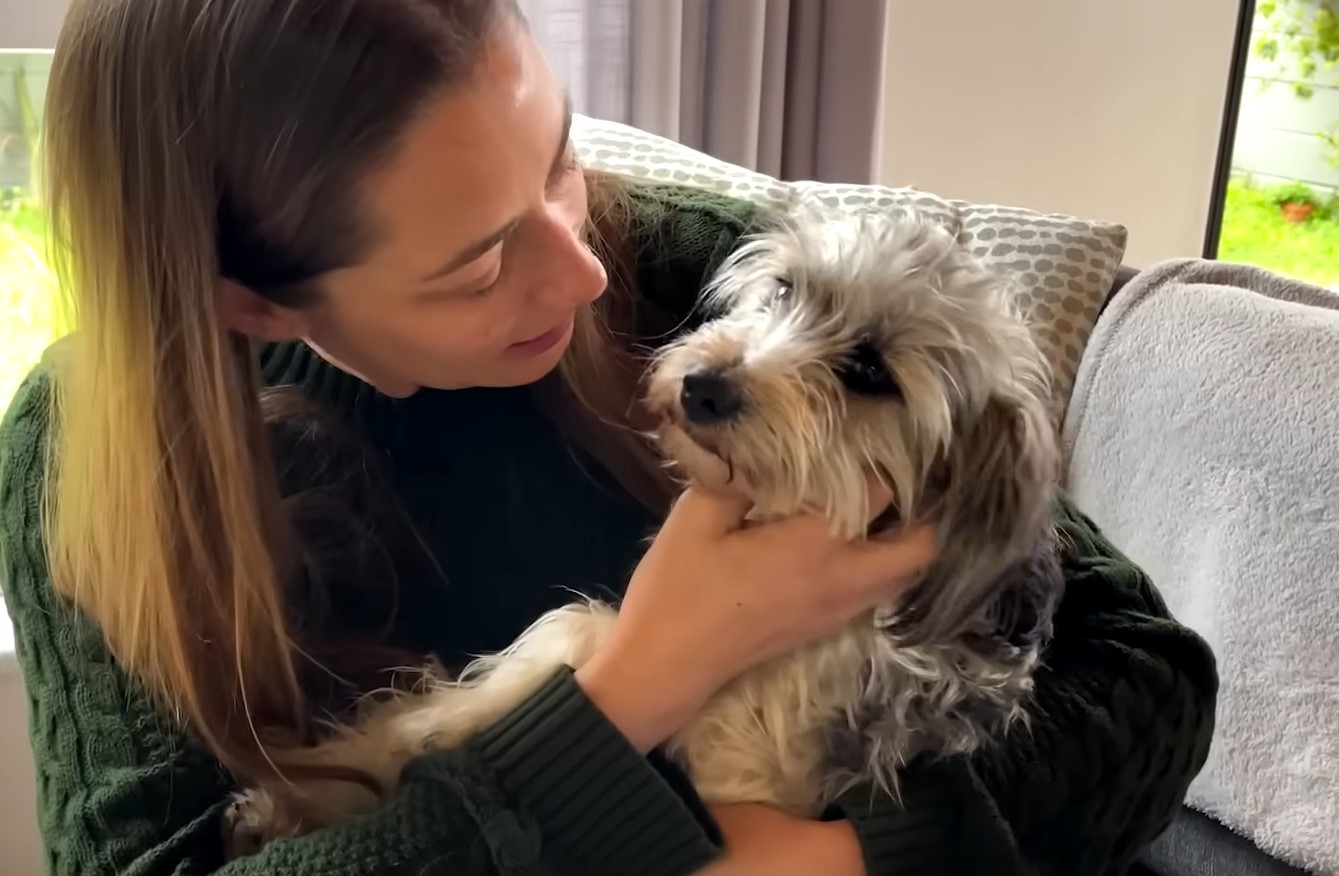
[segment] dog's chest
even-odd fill
[[[767,802],[799,815],[813,816],[824,807],[833,772],[850,768],[832,763],[832,756],[848,745],[835,745],[841,738],[859,734],[858,725],[870,704],[866,702],[871,661],[877,658],[879,633],[867,620],[836,637],[807,647],[753,669],[719,692],[699,715],[672,740],[669,753],[686,767],[704,797],[714,802],[739,801]]]

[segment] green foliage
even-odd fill
[[[1318,208],[1308,222],[1298,224],[1289,223],[1281,215],[1277,204],[1290,187],[1256,187],[1246,180],[1234,179],[1229,184],[1218,256],[1221,260],[1255,265],[1295,278],[1325,286],[1339,285],[1339,201],[1311,193]]]
[[[6,407],[20,383],[58,333],[54,280],[45,260],[45,232],[42,214],[33,202],[11,190],[0,192],[0,413]]]
[[[1320,73],[1334,68],[1339,61],[1339,0],[1263,0],[1257,7],[1257,13],[1268,28],[1256,38],[1255,53],[1263,59],[1276,62],[1282,58],[1294,65],[1293,74],[1303,82],[1294,82],[1294,89],[1300,97],[1309,98],[1314,93],[1308,83]]]
[[[29,185],[0,189],[0,414],[7,406],[15,390],[49,344],[61,333],[57,316],[56,285],[46,259],[47,234],[44,214],[31,196],[40,166],[40,113],[24,68],[20,66],[9,74],[7,83],[0,79],[0,99],[8,129],[0,132],[0,161],[14,161]]]
[[[40,116],[33,99],[24,68],[19,67],[10,74],[11,87],[9,112],[17,121],[17,131],[0,131],[0,160],[12,159],[16,156],[28,164],[32,182],[36,183],[36,175],[39,163],[40,139]],[[6,194],[0,191],[0,201]]]
[[[1276,205],[1291,204],[1308,204],[1314,207],[1322,206],[1324,200],[1307,184],[1297,181],[1273,188],[1270,191],[1273,201]]]
[[[1265,27],[1255,40],[1254,53],[1264,60],[1279,64],[1279,75],[1265,80],[1267,86],[1276,83],[1284,76],[1289,77],[1291,90],[1300,98],[1309,99],[1314,96],[1313,82],[1319,75],[1334,71],[1339,65],[1339,0],[1263,0],[1257,6],[1257,12]],[[1339,168],[1339,118],[1317,132],[1327,145],[1329,162]]]

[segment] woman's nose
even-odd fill
[[[542,256],[535,266],[537,273],[535,287],[542,296],[555,303],[568,306],[585,304],[597,298],[604,292],[608,279],[605,267],[587,242],[584,221],[576,222],[556,209],[543,218],[540,233],[543,244],[541,248]]]

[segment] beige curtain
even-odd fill
[[[538,39],[573,95],[574,103],[582,113],[635,125],[731,162],[781,178],[861,183],[873,182],[877,174],[881,123],[884,40],[887,0],[521,0]]]

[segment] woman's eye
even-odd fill
[[[502,251],[505,246],[505,242],[497,244],[498,254],[493,269],[484,277],[479,280],[478,285],[463,291],[463,296],[471,299],[484,297],[494,290],[501,277],[502,271]]]
[[[553,175],[548,184],[548,190],[551,195],[558,190],[572,178],[574,174],[579,173],[582,167],[575,150],[569,148],[557,173]]]
[[[467,293],[467,297],[472,298],[480,298],[485,297],[491,293],[496,286],[496,281],[489,283],[486,285]]]

